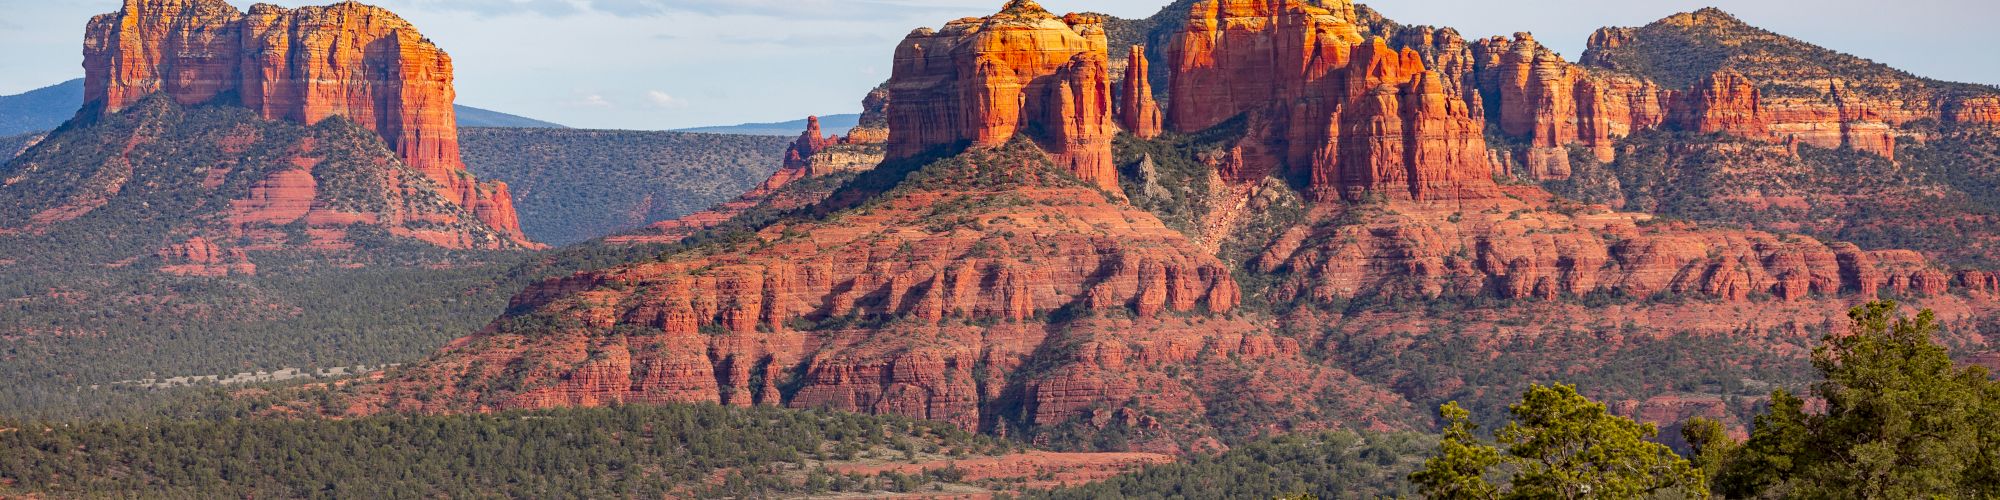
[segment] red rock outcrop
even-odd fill
[[[1986,96],[1961,99],[1954,103],[1950,108],[1948,119],[1956,123],[1975,124],[1992,126],[2000,124],[2000,96]]]
[[[1601,162],[1616,159],[1615,142],[1635,130],[1655,127],[1664,120],[1663,92],[1652,82],[1628,75],[1592,71],[1570,63],[1537,42],[1529,33],[1517,33],[1512,40],[1496,37],[1471,44],[1472,74],[1462,78],[1480,94],[1493,97],[1485,102],[1491,116],[1495,116],[1503,133],[1528,140],[1527,149],[1515,153],[1521,157],[1529,177],[1537,179],[1566,179],[1571,172],[1568,147],[1575,145],[1589,149]]]
[[[206,102],[240,87],[243,34],[243,13],[222,0],[127,0],[119,13],[96,16],[89,24],[85,38],[85,102],[101,104],[106,112],[118,112],[153,93],[164,92],[183,105]]]
[[[1127,132],[1144,139],[1155,138],[1162,133],[1162,116],[1150,82],[1150,68],[1144,46],[1134,46],[1129,53],[1125,76],[1119,86],[1119,123]]]
[[[828,137],[824,135],[817,116],[810,116],[807,128],[798,139],[788,149],[785,156],[784,168],[806,168],[810,166],[810,159],[833,145],[842,142],[839,136]]]
[[[1309,195],[1320,200],[1381,196],[1393,199],[1457,199],[1496,196],[1482,126],[1458,88],[1447,88],[1445,76],[1426,69],[1420,54],[1414,50],[1394,51],[1382,39],[1364,40],[1354,24],[1353,8],[1344,1],[1330,2],[1331,9],[1292,0],[1206,0],[1192,4],[1185,31],[1177,35],[1169,52],[1172,92],[1165,127],[1182,133],[1209,129],[1237,117],[1246,117],[1249,134],[1243,141],[1255,170],[1228,173],[1237,181],[1254,183],[1269,174],[1291,172],[1310,179]]]
[[[376,132],[404,162],[444,187],[441,192],[450,202],[465,207],[518,244],[527,245],[504,185],[480,184],[465,172],[457,142],[451,59],[403,19],[388,11],[354,2],[288,9],[260,3],[245,14],[221,0],[127,0],[120,12],[96,16],[88,26],[85,41],[85,101],[107,113],[119,112],[154,93],[164,93],[185,106],[229,96],[265,118],[312,124],[338,115]]]
[[[1229,269],[1153,217],[1060,174],[1061,168],[1021,144],[975,153],[867,205],[820,221],[765,227],[754,245],[709,250],[545,282],[518,295],[510,308],[552,321],[546,329],[508,320],[446,348],[439,361],[415,368],[358,403],[357,412],[387,409],[438,411],[676,401],[779,405],[896,414],[948,421],[969,428],[998,429],[1007,421],[1044,426],[1094,417],[1135,404],[1132,425],[1145,427],[1143,414],[1201,415],[1199,396],[1244,389],[1219,379],[1186,380],[1161,374],[1165,366],[1202,364],[1229,356],[1259,360],[1260,369],[1284,368],[1293,387],[1343,387],[1353,382],[1338,372],[1306,367],[1297,341],[1274,337],[1231,315],[1241,298]],[[1401,428],[1397,397],[1354,388],[1357,427]],[[1187,438],[1202,422],[1178,421],[1160,434]],[[491,382],[518,374],[524,381],[508,389]],[[1243,375],[1220,367],[1206,373],[1231,380]],[[1178,445],[1153,441],[1146,449],[1181,451]],[[427,402],[411,398],[417,392],[437,395]],[[1022,413],[995,413],[1015,403]],[[1272,398],[1292,393],[1269,387]]]
[[[1615,141],[1634,132],[1664,126],[1702,133],[1725,133],[1775,142],[1833,148],[1846,147],[1894,158],[1896,138],[1911,134],[1896,127],[1926,117],[1956,124],[2000,124],[2000,98],[1989,92],[1947,89],[1880,68],[1855,70],[1855,66],[1880,66],[1750,27],[1717,9],[1674,16],[1645,28],[1606,28],[1594,33],[1579,64],[1567,62],[1523,32],[1510,39],[1495,37],[1465,45],[1452,30],[1398,30],[1398,46],[1416,47],[1452,81],[1463,81],[1470,101],[1476,93],[1492,127],[1526,143],[1520,150],[1504,152],[1520,162],[1529,177],[1546,180],[1568,178],[1568,147],[1587,147],[1600,162],[1616,159]],[[1661,64],[1642,61],[1684,57],[1661,46],[1670,40],[1690,40],[1715,46],[1690,50],[1738,51],[1740,47],[1774,46],[1787,50],[1747,51],[1708,66],[1695,65],[1693,81],[1666,86],[1630,71],[1656,71]]]
[[[893,74],[887,87],[894,104],[887,113],[890,131],[886,152],[890,159],[910,158],[941,148],[968,146],[979,148],[997,147],[1023,134],[1037,142],[1072,173],[1113,193],[1119,190],[1110,144],[1118,128],[1113,122],[1107,39],[1099,17],[1084,15],[1054,16],[1032,0],[1013,0],[994,16],[956,20],[938,30],[920,29],[910,34],[896,50]]]
[[[1723,71],[1709,76],[1694,88],[1675,95],[1669,120],[1685,130],[1703,134],[1724,133],[1752,138],[1765,138],[1771,135],[1772,118],[1763,105],[1761,90],[1749,79],[1734,71]]]
[[[1593,35],[1581,64],[1618,71],[1658,71],[1660,67],[1678,68],[1682,73],[1656,73],[1659,78],[1710,77],[1686,90],[1692,99],[1682,113],[1712,112],[1716,117],[1684,116],[1690,130],[1716,130],[1779,142],[1794,142],[1826,148],[1849,147],[1894,159],[1897,137],[1922,134],[1898,129],[1917,120],[1933,119],[1945,123],[1988,125],[1997,123],[1991,111],[2000,94],[1987,89],[1921,79],[1868,60],[1828,50],[1751,26],[1716,8],[1693,12],[1678,14],[1641,28],[1604,28]],[[1749,115],[1748,88],[1761,89],[1758,105],[1762,116]],[[1688,62],[1685,51],[1708,52],[1689,66],[1665,60]]]
[[[169,246],[159,251],[156,256],[164,261],[161,272],[175,275],[188,276],[218,277],[232,275],[256,275],[256,265],[251,263],[242,249],[220,247],[205,238],[195,237],[180,243]]]
[[[1696,296],[1734,302],[1764,297],[1786,300],[1854,295],[1872,297],[1888,291],[1899,295],[1942,296],[1952,289],[1954,280],[1919,255],[1904,251],[1864,251],[1848,243],[1827,244],[1802,236],[1785,237],[1754,231],[1704,229],[1688,224],[1650,224],[1650,216],[1597,209],[1582,213],[1558,208],[1554,199],[1540,190],[1521,190],[1512,198],[1448,205],[1399,205],[1392,213],[1367,216],[1366,223],[1320,229],[1301,226],[1280,238],[1253,265],[1260,270],[1294,269],[1291,280],[1278,288],[1278,297],[1327,302],[1377,294],[1412,297],[1490,297],[1506,299],[1554,299],[1600,294],[1645,298],[1660,296]],[[1959,279],[1961,286],[1976,290],[1981,274]]]

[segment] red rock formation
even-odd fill
[[[1685,130],[1702,134],[1725,133],[1753,138],[1765,138],[1770,136],[1772,119],[1763,105],[1761,92],[1754,83],[1739,73],[1725,70],[1709,76],[1693,89],[1675,95],[1670,120]]]
[[[940,30],[921,29],[909,35],[897,49],[893,74],[887,86],[895,105],[888,110],[890,133],[887,146],[889,159],[910,158],[935,149],[965,145],[982,148],[996,147],[1024,134],[1037,142],[1072,173],[1107,190],[1118,192],[1116,169],[1112,163],[1111,141],[1117,129],[1113,121],[1107,43],[1099,17],[1080,15],[1056,17],[1031,0],[1013,0],[994,16],[953,21]]]
[[[1953,104],[1947,117],[1951,122],[1958,123],[1994,126],[2000,124],[2000,96],[1986,96],[1961,99]]]
[[[164,265],[159,270],[164,273],[186,276],[218,277],[232,275],[255,275],[257,266],[249,261],[245,252],[237,248],[221,248],[205,238],[195,237],[180,243],[172,245],[159,251],[156,256],[164,261]]]
[[[403,19],[385,10],[349,1],[326,7],[282,8],[260,3],[244,14],[221,0],[127,0],[120,12],[96,16],[89,25],[85,40],[86,101],[108,113],[120,112],[152,93],[165,93],[182,104],[204,103],[234,93],[237,103],[257,111],[263,117],[311,124],[338,115],[378,133],[403,161],[442,186],[449,202],[469,208],[490,226],[522,245],[532,245],[520,232],[505,186],[477,183],[467,172],[458,154],[451,59]]]
[[[861,209],[819,221],[768,227],[759,233],[760,244],[695,253],[545,282],[518,295],[511,307],[567,326],[533,332],[512,328],[507,320],[447,348],[438,361],[412,369],[407,382],[388,384],[360,401],[357,410],[463,411],[478,408],[530,408],[634,402],[690,401],[824,408],[894,414],[948,421],[969,428],[998,428],[1005,419],[1040,426],[1095,419],[1111,409],[1135,404],[1132,425],[1147,425],[1143,414],[1201,415],[1198,395],[1239,389],[1205,386],[1225,379],[1182,380],[1161,374],[1163,366],[1214,363],[1229,356],[1258,360],[1259,369],[1283,369],[1288,387],[1330,388],[1352,386],[1352,378],[1306,365],[1298,341],[1272,337],[1229,315],[1241,298],[1229,270],[1152,216],[1067,179],[1048,161],[1025,161],[1017,144],[994,153],[968,152],[964,166],[931,174],[932,181],[905,186]],[[1349,387],[1358,398],[1350,425],[1401,429],[1397,397]],[[1178,420],[1161,434],[1186,436],[1204,424]],[[1018,397],[1021,414],[994,413],[996,402]],[[514,390],[487,383],[516,373],[526,378]],[[1143,449],[1183,451],[1172,442],[1149,442]],[[991,176],[1020,180],[993,187]],[[1018,394],[1005,389],[1013,379],[1024,384]],[[1291,393],[1252,382],[1277,397]],[[1228,368],[1215,368],[1215,376],[1235,377]],[[426,402],[411,398],[419,392],[437,396]]]
[[[1193,4],[1185,31],[1177,36],[1170,50],[1172,97],[1165,126],[1185,133],[1207,129],[1239,116],[1247,117],[1250,134],[1244,145],[1260,168],[1230,173],[1240,182],[1255,182],[1268,174],[1291,170],[1311,179],[1310,194],[1320,200],[1382,196],[1392,199],[1457,199],[1496,196],[1482,127],[1458,88],[1447,88],[1447,77],[1426,69],[1418,51],[1391,51],[1383,39],[1363,40],[1355,26],[1352,7],[1335,1],[1331,10],[1294,0],[1207,0]],[[1283,145],[1283,151],[1268,151],[1269,145]]]
[[[1584,65],[1618,71],[1658,71],[1664,66],[1717,74],[1715,78],[1694,84],[1683,96],[1691,99],[1678,104],[1677,121],[1691,130],[1714,130],[1779,142],[1804,144],[1827,148],[1849,147],[1894,159],[1896,138],[1917,133],[1897,129],[1905,124],[1927,119],[1963,124],[1993,124],[1995,92],[1920,79],[1885,66],[1755,28],[1718,9],[1705,9],[1669,17],[1642,28],[1606,28],[1594,34],[1581,61]],[[1710,53],[1690,68],[1683,66],[1685,50]],[[1756,100],[1761,116],[1751,116],[1749,87],[1762,90]],[[1656,73],[1661,78],[1678,78],[1681,73]],[[1707,102],[1719,98],[1732,102]]]
[[[1655,127],[1663,120],[1662,91],[1649,81],[1621,74],[1595,73],[1567,62],[1523,32],[1511,40],[1497,37],[1474,43],[1470,50],[1476,63],[1470,68],[1475,74],[1465,77],[1480,93],[1495,97],[1486,104],[1496,115],[1503,133],[1529,140],[1527,150],[1516,152],[1522,157],[1529,176],[1536,179],[1562,179],[1570,176],[1568,146],[1577,145],[1589,149],[1601,162],[1615,160],[1615,139],[1630,135],[1633,130]]]
[[[784,168],[807,168],[810,164],[810,159],[821,152],[843,141],[839,136],[828,137],[823,134],[818,117],[812,115],[808,120],[807,130],[788,148],[785,159]]]
[[[119,13],[96,16],[90,23],[85,36],[86,102],[101,104],[106,112],[118,112],[154,92],[165,92],[182,104],[204,103],[240,86],[243,32],[242,13],[222,0],[127,0]]]
[[[1294,269],[1290,283],[1279,287],[1278,297],[1333,301],[1375,294],[1420,297],[1476,297],[1555,299],[1605,293],[1645,298],[1663,295],[1705,297],[1735,302],[1765,296],[1786,300],[1853,295],[1872,297],[1883,292],[1940,297],[1953,286],[1951,278],[1919,255],[1902,251],[1865,251],[1846,243],[1827,244],[1801,236],[1783,237],[1755,231],[1701,229],[1691,225],[1641,224],[1649,215],[1607,212],[1571,216],[1553,210],[1551,195],[1535,190],[1516,193],[1523,201],[1501,199],[1447,206],[1403,205],[1366,223],[1316,231],[1303,225],[1276,241],[1254,265],[1265,271]]]
[[[863,100],[863,111],[856,126],[848,132],[847,141],[852,144],[881,145],[888,143],[889,134],[887,113],[890,106],[890,92],[883,86],[872,90]]]
[[[1594,323],[1694,336],[1759,329],[1767,321],[1821,324],[1859,294],[1907,293],[1976,311],[1951,290],[1992,288],[1986,274],[1947,275],[1913,255],[1750,231],[1708,229],[1562,202],[1539,188],[1494,184],[1487,150],[1478,105],[1515,119],[1540,148],[1603,147],[1618,135],[1667,121],[1666,103],[1691,103],[1681,120],[1717,131],[1748,130],[1763,117],[1756,91],[1727,78],[1668,102],[1650,82],[1592,73],[1548,57],[1526,37],[1473,48],[1443,30],[1399,37],[1425,46],[1393,51],[1386,40],[1359,37],[1352,7],[1336,1],[1210,0],[1192,3],[1188,27],[1171,46],[1173,101],[1165,126],[1192,133],[1241,120],[1243,138],[1215,156],[1221,212],[1255,212],[1274,206],[1290,186],[1268,174],[1302,174],[1319,200],[1381,199],[1379,204],[1318,203],[1239,270],[1145,211],[1070,180],[1081,151],[1112,118],[1093,96],[1103,78],[1101,38],[1088,18],[1058,19],[1026,1],[1014,1],[1001,14],[914,33],[900,48],[884,104],[890,157],[913,157],[936,146],[979,146],[926,168],[875,198],[823,205],[825,217],[760,227],[752,241],[709,247],[541,283],[515,297],[509,317],[360,393],[352,410],[464,411],[670,401],[821,408],[907,415],[991,431],[1064,425],[1178,437],[1172,444],[1149,438],[1134,448],[1182,451],[1213,448],[1198,439],[1217,414],[1256,407],[1256,432],[1284,432],[1334,424],[1394,430],[1419,413],[1391,388],[1463,394],[1467,381],[1376,373],[1362,381],[1310,352],[1409,329],[1444,332],[1468,322],[1466,345],[1481,349]],[[1263,303],[1364,304],[1363,298],[1497,298],[1505,304],[1446,316],[1393,310],[1338,311],[1303,306],[1274,320],[1237,312],[1247,294]],[[1631,394],[1620,408],[1648,419],[1713,412],[1708,398]],[[783,192],[837,145],[808,130],[792,165],[761,190]],[[1505,324],[1494,317],[1514,313],[1550,320],[1545,332]],[[1583,364],[1610,359],[1597,345],[1565,343]],[[1229,232],[1245,219],[1211,214],[1198,231]],[[1622,296],[1638,305],[1597,306],[1566,298]],[[1592,327],[1603,345],[1626,343],[1619,327]],[[1267,287],[1239,291],[1238,275],[1260,276]],[[1371,350],[1423,349],[1419,343],[1373,345]],[[1639,300],[1688,296],[1686,305]],[[763,195],[741,203],[775,203]]]
[[[1131,49],[1127,64],[1125,78],[1120,82],[1119,93],[1119,123],[1129,133],[1141,138],[1150,139],[1159,136],[1162,131],[1162,115],[1152,89],[1149,75],[1150,69],[1144,46],[1135,46]]]

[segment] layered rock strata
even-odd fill
[[[1252,265],[1260,271],[1291,276],[1276,292],[1279,299],[1330,302],[1370,296],[1433,298],[1478,297],[1551,300],[1599,295],[1647,299],[1665,296],[1698,297],[1733,302],[1765,298],[1792,301],[1817,297],[1942,296],[1955,290],[1989,296],[1993,281],[1987,273],[1967,272],[1955,277],[1912,251],[1866,251],[1847,243],[1828,243],[1802,236],[1781,236],[1755,231],[1706,229],[1689,224],[1655,223],[1650,216],[1588,207],[1567,206],[1538,190],[1520,190],[1515,197],[1456,205],[1403,205],[1389,212],[1363,216],[1363,223],[1341,226],[1297,227],[1280,237]]]
[[[1032,0],[1014,0],[993,16],[956,20],[937,30],[926,28],[911,33],[896,50],[894,70],[887,88],[895,105],[889,108],[888,158],[909,158],[944,148],[1000,146],[1020,135],[1032,138],[1073,174],[1109,191],[1118,192],[1117,172],[1112,160],[1111,142],[1118,129],[1114,121],[1107,38],[1098,16],[1084,15],[1054,16]]]
[[[1155,98],[1150,77],[1150,68],[1144,46],[1133,46],[1129,53],[1125,69],[1125,76],[1119,83],[1119,99],[1118,118],[1120,126],[1127,132],[1144,139],[1153,139],[1162,133],[1162,113]]]
[[[644,402],[704,402],[775,405],[898,414],[985,429],[1127,419],[1136,430],[1185,439],[1200,436],[1201,419],[1164,422],[1154,415],[1200,415],[1203,395],[1229,392],[1216,384],[1248,375],[1219,366],[1196,378],[1165,376],[1162,369],[1234,357],[1295,374],[1284,378],[1297,387],[1338,388],[1353,381],[1346,374],[1305,366],[1298,342],[1269,335],[1230,315],[1241,297],[1229,269],[1150,215],[1108,197],[1093,185],[1078,182],[1036,150],[1011,145],[942,162],[862,209],[838,213],[823,221],[765,227],[746,247],[722,248],[547,281],[517,296],[510,309],[522,313],[446,348],[438,360],[397,374],[352,410],[460,411]],[[1395,397],[1362,389],[1348,425],[1387,428],[1405,427]],[[1185,440],[1134,446],[1181,452]]]
[[[468,175],[460,158],[454,108],[453,68],[450,57],[403,19],[386,10],[353,2],[291,10],[261,3],[242,13],[222,0],[128,0],[119,12],[97,16],[88,25],[85,40],[85,102],[105,113],[118,113],[154,93],[166,94],[182,105],[204,104],[221,98],[256,111],[263,118],[313,124],[330,117],[343,117],[377,133],[404,162],[442,186],[446,199],[475,213],[483,222],[520,244],[531,245],[521,232],[507,187],[499,182],[480,183]]]
[[[1724,116],[1685,122],[1690,130],[1709,130],[1721,120],[1739,128],[1728,132],[1779,142],[1793,142],[1827,148],[1846,147],[1894,158],[1896,138],[1912,134],[1899,127],[1920,120],[1983,126],[1996,124],[1991,110],[2000,93],[1988,88],[1927,80],[1869,61],[1824,49],[1750,26],[1721,10],[1707,9],[1679,14],[1641,28],[1605,28],[1593,34],[1581,64],[1597,68],[1654,74],[1658,77],[1690,80],[1687,92],[1695,95],[1714,94],[1717,84],[1728,86],[1734,97],[1726,106],[1711,106],[1704,109]],[[1660,68],[1684,68],[1684,73],[1669,73]],[[1707,53],[1705,57],[1689,58],[1688,53]],[[1763,115],[1754,120],[1747,116],[1754,111]]]
[[[1363,39],[1355,23],[1353,7],[1343,0],[1324,8],[1297,1],[1207,0],[1191,4],[1188,23],[1169,49],[1171,101],[1166,118],[1167,129],[1185,133],[1206,130],[1243,116],[1246,136],[1242,144],[1252,168],[1224,173],[1235,180],[1252,183],[1270,174],[1309,179],[1308,194],[1316,200],[1355,200],[1372,197],[1424,200],[1483,198],[1496,195],[1482,125],[1457,88],[1447,88],[1447,77],[1426,67],[1416,50],[1393,51],[1384,38]]]
[[[1984,272],[1947,273],[1910,252],[1873,251],[1796,236],[1706,228],[1560,200],[1535,186],[1499,185],[1487,145],[1483,118],[1524,141],[1546,177],[1563,176],[1568,147],[1580,145],[1604,159],[1615,140],[1638,129],[1669,126],[1748,135],[1776,115],[1740,76],[1720,71],[1684,91],[1564,62],[1526,36],[1468,44],[1448,30],[1389,30],[1344,1],[1204,0],[1191,3],[1162,60],[1171,90],[1163,130],[1225,138],[1174,166],[1211,168],[1206,217],[1191,231],[1240,238],[1252,254],[1240,267],[1121,199],[1087,161],[1117,129],[1143,133],[1148,60],[1134,55],[1116,86],[1105,79],[1102,26],[1091,16],[1055,17],[1032,2],[1016,0],[997,14],[913,33],[896,51],[897,74],[868,102],[883,103],[887,158],[905,159],[959,146],[972,148],[919,170],[875,197],[831,208],[818,220],[780,222],[758,230],[753,240],[544,282],[516,297],[509,317],[365,391],[350,410],[460,411],[677,401],[829,408],[932,418],[993,432],[1120,429],[1136,436],[1175,435],[1172,445],[1148,440],[1132,449],[1213,450],[1197,436],[1228,425],[1249,435],[1331,425],[1396,429],[1423,419],[1408,399],[1474,395],[1498,384],[1414,370],[1365,364],[1388,353],[1446,354],[1431,339],[1344,350],[1375,337],[1454,331],[1477,358],[1530,342],[1567,342],[1557,335],[1600,317],[1631,327],[1589,327],[1602,345],[1637,348],[1648,335],[1714,336],[1777,321],[1823,323],[1846,303],[1894,293],[1957,307],[1960,319],[1987,307],[2000,280]],[[1638,389],[1618,403],[1625,412],[1658,418],[1717,409]],[[1136,160],[1146,198],[1173,197],[1151,157]],[[808,131],[786,181],[801,178],[828,139]],[[1760,361],[1798,361],[1805,353],[1789,344],[1743,346]],[[1512,380],[1564,373],[1571,366],[1537,366],[1493,376]],[[1578,366],[1609,359],[1615,349],[1572,354]],[[1460,314],[1438,315],[1424,308],[1487,303]],[[1370,308],[1368,299],[1425,306]],[[1565,343],[1552,348],[1566,352],[1601,346]],[[1275,218],[1285,202],[1302,213]],[[1299,208],[1294,186],[1314,202]],[[1343,370],[1374,369],[1365,380]]]

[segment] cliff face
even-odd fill
[[[1079,177],[1115,193],[1119,189],[1111,156],[1111,140],[1118,130],[1113,120],[1108,48],[1100,18],[1082,15],[1056,17],[1031,0],[1014,0],[992,17],[955,20],[939,30],[920,29],[910,34],[896,50],[894,69],[887,88],[895,105],[889,108],[888,158],[910,158],[937,148],[964,146],[987,148],[999,146],[1024,133],[1057,158],[1057,162]]]
[[[1325,9],[1296,1],[1206,0],[1192,4],[1184,31],[1176,36],[1169,53],[1172,92],[1165,127],[1183,133],[1202,131],[1243,116],[1248,133],[1241,145],[1252,157],[1253,170],[1226,173],[1235,180],[1253,182],[1273,172],[1310,180],[1307,193],[1316,200],[1360,199],[1371,196],[1424,200],[1478,198],[1496,195],[1481,124],[1456,88],[1448,88],[1445,75],[1426,69],[1422,58],[1415,50],[1392,51],[1384,39],[1363,39],[1354,22],[1354,9],[1342,0]]]
[[[1990,88],[1923,79],[1874,62],[1842,54],[1750,26],[1720,10],[1706,9],[1672,16],[1642,28],[1606,28],[1593,35],[1581,64],[1638,75],[1693,94],[1715,95],[1717,83],[1733,87],[1734,106],[1705,108],[1723,115],[1713,120],[1689,122],[1690,130],[1707,130],[1721,121],[1740,128],[1730,132],[1774,141],[1795,142],[1826,148],[1848,147],[1894,159],[1896,138],[1913,134],[1900,129],[1904,124],[1927,119],[1949,124],[1988,125],[1994,123],[1986,110],[2000,93]],[[1758,120],[1749,120],[1751,88],[1756,89]]]
[[[1124,79],[1119,82],[1119,100],[1118,117],[1120,126],[1130,133],[1143,139],[1153,139],[1162,133],[1162,113],[1155,98],[1150,76],[1150,63],[1146,55],[1145,46],[1132,46],[1128,56]]]
[[[1393,213],[1370,213],[1349,226],[1296,227],[1276,240],[1253,265],[1262,272],[1290,271],[1290,278],[1273,290],[1277,300],[1323,302],[1375,295],[1423,298],[1480,297],[1553,300],[1602,294],[1636,297],[1675,296],[1713,297],[1726,302],[1768,297],[1787,301],[1809,301],[1816,297],[1897,295],[1939,297],[1953,291],[1985,293],[1984,274],[1956,276],[1907,251],[1865,251],[1849,243],[1826,243],[1802,236],[1782,237],[1764,232],[1702,228],[1692,224],[1661,224],[1648,215],[1574,206],[1568,208],[1539,190],[1519,190],[1514,198],[1454,206],[1398,206]]]
[[[1659,126],[1664,121],[1666,93],[1650,81],[1622,74],[1590,71],[1568,62],[1539,43],[1530,35],[1522,32],[1511,39],[1497,37],[1473,42],[1465,50],[1473,64],[1458,66],[1470,72],[1459,77],[1469,94],[1481,95],[1490,123],[1496,123],[1504,134],[1525,141],[1524,149],[1509,152],[1517,156],[1528,177],[1536,179],[1562,179],[1570,176],[1569,146],[1583,147],[1602,162],[1615,158],[1615,142],[1637,130]]]
[[[1283,395],[1272,383],[1324,389],[1353,382],[1339,371],[1309,369],[1296,342],[1271,336],[1230,313],[1238,307],[1239,289],[1227,267],[1151,216],[1107,197],[1093,185],[1071,181],[1064,168],[1032,146],[1016,143],[972,152],[925,168],[863,208],[765,228],[749,244],[698,250],[657,263],[626,266],[544,282],[517,296],[511,309],[526,313],[447,347],[438,360],[396,374],[351,410],[460,411],[644,402],[704,402],[775,405],[910,415],[986,430],[1040,429],[1071,422],[1121,422],[1153,436],[1133,447],[1181,452],[1197,446],[1212,424],[1199,417],[1203,402],[1249,386]],[[1358,388],[1349,425],[1403,428],[1399,400],[1383,392]],[[1199,376],[1168,376],[1169,367],[1208,363],[1231,356],[1255,361],[1258,370],[1283,370],[1296,375],[1224,388],[1251,373],[1216,365]]]
[[[1660,128],[1705,134],[1724,133],[1772,142],[1832,148],[1846,147],[1894,159],[1897,137],[1923,135],[1900,128],[1918,120],[1933,119],[1945,124],[1991,125],[1996,93],[1990,89],[1928,80],[1751,27],[1721,11],[1710,9],[1671,17],[1643,28],[1606,28],[1594,34],[1580,64],[1568,62],[1525,33],[1465,43],[1450,29],[1398,28],[1394,44],[1418,50],[1483,113],[1487,123],[1515,142],[1501,154],[1508,166],[1535,180],[1559,180],[1571,177],[1570,148],[1583,148],[1601,163],[1617,159],[1616,142],[1637,132]]]
[[[194,105],[226,97],[266,118],[312,124],[333,116],[344,117],[380,135],[401,160],[441,185],[446,200],[472,210],[482,221],[522,245],[530,244],[522,234],[505,184],[478,182],[465,172],[457,141],[451,59],[407,22],[385,10],[349,1],[331,6],[285,9],[261,3],[242,13],[221,0],[128,0],[120,12],[98,16],[89,23],[85,39],[85,102],[107,113],[118,113],[154,93],[166,94],[181,105]]]
[[[262,119],[249,110],[233,106],[184,107],[157,93],[116,113],[61,129],[40,146],[0,167],[0,236],[22,232],[22,237],[64,241],[81,237],[98,243],[88,252],[77,251],[75,262],[127,266],[135,262],[158,263],[161,273],[212,276],[256,273],[270,254],[311,255],[314,260],[349,265],[408,261],[399,249],[413,240],[449,249],[520,249],[512,228],[483,222],[512,216],[511,207],[498,205],[499,213],[482,214],[448,200],[449,189],[401,161],[366,128],[335,119],[312,126]]]

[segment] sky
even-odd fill
[[[788,121],[816,114],[858,113],[860,97],[888,76],[894,46],[912,29],[995,12],[1006,0],[367,0],[400,13],[454,57],[460,103],[585,128],[656,130],[739,123]],[[2000,52],[1988,28],[2000,14],[2000,3],[1989,0],[1431,0],[1380,0],[1368,3],[1399,23],[1453,26],[1470,38],[1526,32],[1574,60],[1591,32],[1602,26],[1639,26],[1672,14],[1710,6],[1726,9],[1754,25],[1935,78],[2000,85]],[[0,95],[10,95],[80,77],[83,28],[91,15],[118,10],[121,0],[0,0],[0,85]],[[1052,12],[1093,11],[1131,18],[1149,17],[1171,0],[1040,0]],[[284,6],[329,3],[333,0],[274,0]],[[229,0],[240,8],[252,2]]]

